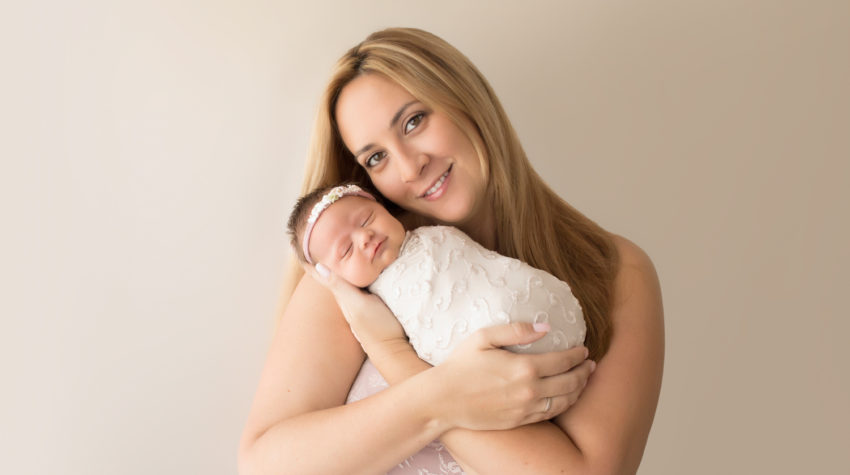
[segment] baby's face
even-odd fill
[[[405,235],[403,225],[382,206],[373,200],[358,196],[346,196],[332,204],[321,214],[315,224],[310,238],[309,251],[314,262],[320,263],[338,275],[357,287],[365,287],[375,281],[380,273],[397,258]]]

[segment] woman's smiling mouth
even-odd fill
[[[433,200],[438,198],[442,195],[445,190],[449,176],[453,166],[453,163],[446,172],[440,176],[437,180],[421,197],[427,200]]]

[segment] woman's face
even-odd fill
[[[366,74],[356,78],[343,88],[338,99],[335,114],[342,139],[359,164],[365,168],[375,187],[387,198],[407,210],[465,230],[488,223],[490,208],[485,206],[487,181],[481,171],[478,156],[471,142],[459,127],[442,111],[428,108],[395,82],[377,74]]]

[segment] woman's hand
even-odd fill
[[[538,332],[530,323],[512,323],[478,330],[454,350],[446,361],[434,370],[443,372],[444,386],[454,394],[446,399],[449,405],[441,409],[452,424],[466,429],[487,430],[507,429],[549,419],[567,410],[579,397],[595,367],[595,363],[587,359],[587,348],[578,347],[563,351],[540,354],[516,354],[499,348],[503,346],[530,343],[542,337],[549,328],[540,326]]]
[[[338,276],[320,264],[313,266],[304,264],[305,271],[332,292],[339,306],[355,337],[369,356],[374,359],[379,354],[397,350],[399,346],[409,347],[403,328],[389,309],[379,297],[354,286]]]
[[[587,359],[587,349],[583,347],[541,354],[517,354],[500,348],[504,346],[532,343],[546,334],[547,328],[536,331],[530,323],[512,323],[481,329],[475,332],[454,349],[447,360],[435,369],[441,374],[434,379],[446,393],[437,411],[452,426],[480,430],[508,429],[552,418],[565,411],[576,402],[596,364]],[[304,265],[305,271],[332,292],[352,331],[366,353],[379,369],[385,368],[384,363],[402,353],[415,355],[399,322],[379,297],[356,287],[326,269]]]

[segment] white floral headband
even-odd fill
[[[309,251],[309,240],[315,224],[321,214],[333,203],[346,196],[360,196],[374,200],[376,199],[370,194],[364,191],[357,185],[352,184],[335,187],[326,193],[319,202],[314,205],[307,221],[303,241],[303,251],[305,258],[308,263],[313,264]]]

